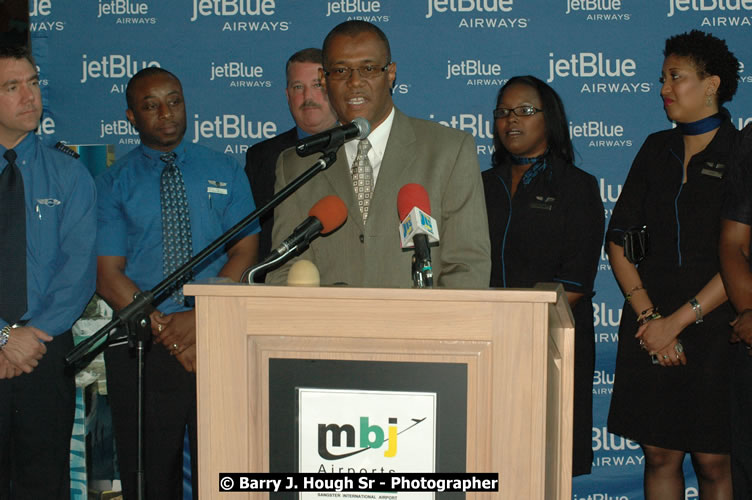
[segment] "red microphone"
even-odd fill
[[[430,215],[430,200],[428,194],[423,186],[413,183],[404,185],[398,193],[398,211],[401,222],[399,228],[402,249],[414,247],[414,253],[412,261],[412,275],[415,288],[433,287],[432,267],[429,243],[439,241],[437,223]]]
[[[404,219],[415,206],[430,216],[431,211],[430,200],[427,192],[421,184],[411,183],[403,186],[398,193],[398,210],[400,222]]]
[[[330,195],[319,200],[309,211],[309,216],[299,225],[295,229],[291,235],[287,238],[260,263],[244,272],[241,281],[252,283],[255,273],[264,270],[270,270],[279,266],[293,257],[302,254],[309,246],[311,241],[320,235],[333,232],[343,224],[347,217],[347,209],[343,201],[338,196]]]
[[[427,192],[424,187],[418,184],[413,183],[402,186],[398,194],[398,210],[400,221],[400,236],[402,248],[411,248],[415,246],[415,238],[421,236],[426,239],[428,243],[437,243],[439,239],[437,223],[431,216],[430,200]]]
[[[320,233],[327,234],[333,231],[343,224],[347,217],[347,208],[343,201],[338,197],[334,195],[329,195],[319,200],[308,212],[309,217],[313,217],[319,220],[322,226]]]

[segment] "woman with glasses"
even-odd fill
[[[495,114],[493,167],[483,173],[491,246],[492,269],[490,287],[531,287],[540,282],[557,282],[563,285],[575,319],[575,366],[573,475],[588,474],[592,467],[592,388],[595,354],[592,301],[593,288],[602,242],[604,226],[604,211],[596,179],[573,165],[574,156],[563,104],[554,90],[541,80],[532,76],[519,76],[510,79],[498,92]]]
[[[607,248],[612,270],[626,298],[620,325],[614,387],[608,421],[609,431],[639,443],[645,456],[644,489],[646,499],[683,499],[685,488],[682,466],[686,452],[690,454],[699,485],[700,498],[731,499],[728,370],[731,354],[729,322],[735,319],[719,275],[718,243],[724,178],[738,134],[722,104],[730,100],[737,89],[739,63],[722,39],[695,30],[669,38],[665,44],[660,93],[666,115],[677,127],[649,135],[634,160],[608,226]]]

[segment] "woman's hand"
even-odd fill
[[[649,353],[654,353],[664,349],[679,335],[681,329],[677,328],[669,315],[669,317],[654,319],[647,322],[640,326],[635,336]]]
[[[687,364],[686,354],[684,352],[683,346],[677,338],[672,341],[665,348],[660,350],[655,353],[656,358],[661,366],[668,367],[683,365]]]

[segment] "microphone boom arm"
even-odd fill
[[[336,160],[339,145],[325,150],[320,158],[308,169],[275,194],[269,202],[259,209],[255,210],[244,218],[177,269],[148,292],[141,292],[134,297],[134,301],[116,313],[111,321],[71,350],[65,357],[65,365],[83,368],[82,361],[89,361],[115,341],[126,337],[116,333],[124,327],[129,331],[126,336],[136,335],[132,327],[136,326],[140,336],[145,335],[150,324],[147,308],[159,304],[169,296],[173,288],[182,283],[189,281],[194,267],[229,241],[249,224],[277,206],[320,172],[330,167]]]

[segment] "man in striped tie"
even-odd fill
[[[175,75],[161,68],[145,68],[132,77],[126,89],[126,117],[139,132],[141,143],[97,178],[99,230],[97,241],[98,268],[97,291],[116,311],[128,305],[136,292],[150,289],[252,211],[254,204],[246,174],[234,159],[183,139],[186,129],[186,111],[181,83]],[[190,436],[195,492],[196,462],[195,316],[192,303],[182,295],[178,286],[168,298],[155,306],[150,315],[154,341],[146,355],[145,432],[146,498],[173,499],[182,498],[181,460],[186,425]],[[126,345],[106,350],[107,378],[125,499],[135,498],[137,461],[136,358]],[[237,281],[244,270],[256,262],[258,226],[250,226],[224,251],[217,251],[203,262],[195,274],[196,278],[222,276]]]

